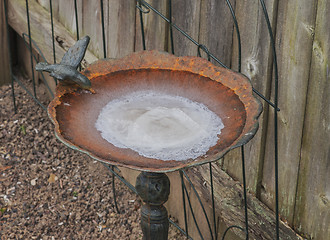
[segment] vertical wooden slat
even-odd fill
[[[11,82],[9,64],[9,52],[7,38],[7,31],[5,18],[4,5],[3,1],[1,1],[0,4],[0,86]]]
[[[330,30],[329,26],[330,18],[330,2],[325,0],[318,0],[315,35],[312,52],[312,62],[308,87],[307,102],[304,124],[298,184],[298,188],[296,200],[296,208],[294,222],[295,229],[304,234],[309,235],[310,239],[329,239],[330,235],[330,151],[329,143],[330,141]]]
[[[82,5],[78,9],[81,7],[81,13],[79,12],[81,16],[78,16],[78,19],[81,19],[81,25],[79,21],[79,30],[80,38],[86,35],[90,37],[89,51],[90,50],[99,58],[103,58],[103,45],[102,32],[101,13],[101,9],[100,0],[96,0],[94,1],[85,1],[81,2]],[[104,6],[106,6],[107,1],[104,1]],[[79,0],[76,4],[78,5]]]
[[[108,13],[105,21],[106,23],[107,38],[106,41],[107,43],[108,57],[113,58],[117,58],[122,57],[134,51],[135,37],[135,9],[136,1],[126,1],[108,0]]]
[[[211,53],[212,53],[221,61],[227,66],[230,67],[232,47],[233,27],[233,20],[230,12],[225,1],[209,0],[203,0],[201,6],[199,38],[199,42],[205,45]],[[235,0],[231,2],[235,7]]]
[[[199,32],[199,28],[201,0],[189,1],[191,0],[182,0],[178,1],[172,1],[172,10],[173,22],[180,28],[184,31],[188,33],[192,38],[198,41]],[[180,56],[188,55],[197,56],[197,46],[183,36],[177,30],[173,29],[174,47],[175,51],[175,55]]]
[[[270,39],[264,15],[259,1],[238,1],[236,4],[236,16],[238,20],[241,37],[242,49],[242,63],[241,72],[250,78],[253,86],[261,93],[268,98],[270,94],[270,88],[272,76],[272,66],[273,60],[271,52]],[[246,171],[247,185],[250,191],[254,192],[258,192],[258,185],[261,177],[264,158],[264,149],[265,137],[267,129],[268,106],[260,97],[259,99],[263,104],[263,112],[259,119],[259,130],[252,140],[245,146]],[[231,176],[242,181],[241,149],[236,149],[224,157],[223,167]],[[232,66],[233,70],[238,70],[238,48],[236,30],[234,36]],[[267,1],[267,8],[270,20],[272,20],[276,14],[277,6],[277,0]]]
[[[165,21],[162,19],[151,10],[149,13],[143,14],[144,30],[145,34],[146,50],[151,50],[156,49],[164,52],[167,48],[167,44],[166,37],[167,33],[166,29],[167,29]],[[136,34],[135,51],[139,51],[143,50],[142,39],[141,35],[140,14],[140,10],[136,9]],[[148,3],[155,8],[164,15],[166,16],[167,12],[167,0],[149,0]],[[145,8],[142,9],[146,10]]]
[[[77,32],[76,25],[75,11],[74,4],[74,0],[68,0],[70,1],[64,0],[59,0],[58,3],[58,16],[55,15],[58,20],[72,33],[75,38],[76,36],[76,30]],[[83,30],[82,22],[83,16],[82,11],[84,2],[87,2],[82,0],[77,0],[77,4],[78,20],[79,29],[80,37],[82,37],[81,30],[82,28]],[[93,1],[95,5],[99,5],[97,4]]]
[[[59,14],[59,2],[63,0],[52,0],[52,4],[53,14],[55,18],[58,18]],[[38,3],[42,6],[49,11],[50,11],[50,0],[37,0]]]
[[[279,186],[280,192],[279,197],[280,211],[280,215],[285,218],[292,225],[296,192],[299,164],[301,143],[307,88],[311,58],[312,43],[314,31],[316,0],[290,0],[286,1],[279,1],[276,38],[276,43],[279,62],[279,106],[281,110],[278,115],[279,139]],[[273,111],[270,111],[269,118],[262,183],[261,200],[274,210],[275,197],[274,170],[274,133]]]

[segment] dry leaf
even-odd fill
[[[48,181],[50,183],[55,183],[55,182],[58,178],[55,174],[51,173],[49,178]]]

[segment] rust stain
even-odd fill
[[[252,94],[252,87],[250,81],[243,75],[233,71],[216,66],[202,58],[192,57],[180,57],[156,51],[144,51],[135,53],[121,59],[113,60],[100,60],[92,64],[83,72],[91,81],[95,94],[72,86],[59,85],[56,92],[56,96],[48,108],[49,116],[55,125],[55,131],[58,138],[68,146],[83,152],[95,159],[107,163],[144,171],[163,172],[172,171],[187,167],[198,165],[217,160],[230,150],[246,143],[252,138],[258,128],[258,123],[257,119],[262,110],[260,102]],[[121,96],[137,90],[160,90],[172,95],[179,95],[204,104],[211,110],[221,117],[225,126],[220,135],[217,144],[204,155],[196,159],[191,159],[184,161],[165,161],[143,157],[133,150],[117,148],[102,138],[100,134],[94,127],[95,122],[102,108],[110,101]]]

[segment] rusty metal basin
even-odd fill
[[[180,57],[155,51],[136,52],[119,60],[100,60],[91,65],[83,72],[91,81],[96,94],[71,86],[58,85],[56,96],[48,107],[48,113],[55,126],[56,137],[70,147],[85,153],[94,159],[107,163],[139,170],[157,172],[168,172],[217,160],[230,150],[246,143],[253,137],[258,128],[258,118],[262,110],[260,102],[253,96],[251,83],[244,75],[216,66],[202,58],[194,57]],[[102,108],[110,101],[127,94],[138,90],[156,90],[168,94],[176,95],[188,98],[193,101],[202,103],[222,119],[224,126],[219,136],[217,144],[209,149],[205,155],[197,158],[183,161],[166,161],[144,157],[130,149],[118,148],[102,138],[100,133],[95,129],[95,123]]]

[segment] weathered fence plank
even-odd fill
[[[77,32],[76,23],[75,5],[74,0],[68,0],[62,1],[64,0],[59,0],[58,3],[58,12],[55,12],[55,18],[64,25],[64,27],[68,29],[76,39]],[[77,6],[78,23],[78,27],[80,38],[82,35],[82,21],[83,17],[87,17],[88,16],[83,16],[82,11],[83,13],[83,3],[88,1],[80,0],[76,0]],[[99,5],[99,1],[92,1],[95,5]]]
[[[239,28],[241,36],[242,51],[241,72],[250,78],[253,86],[261,93],[269,99],[270,93],[270,89],[272,77],[272,66],[273,60],[271,52],[270,39],[264,15],[259,1],[238,1],[236,4],[236,16],[239,24]],[[245,151],[247,185],[249,190],[258,194],[260,181],[262,176],[262,170],[264,158],[265,137],[267,130],[268,108],[268,104],[259,98],[263,105],[263,112],[259,119],[259,130],[252,140],[244,147]],[[236,149],[225,156],[223,164],[223,168],[232,176],[242,182],[241,149]],[[234,36],[232,66],[233,70],[238,70],[238,45],[236,31],[234,31]],[[274,30],[274,16],[277,10],[277,0],[267,1],[267,9]]]
[[[135,41],[135,9],[136,1],[126,1],[108,0],[108,14],[106,24],[106,39],[107,45],[108,57],[115,58],[122,57],[134,51]]]
[[[280,215],[292,225],[294,210],[299,164],[304,114],[309,73],[311,58],[312,43],[314,32],[316,0],[290,0],[288,1],[279,1],[277,22],[276,43],[279,62],[279,106],[281,110],[278,115],[279,138],[279,184],[280,192],[279,197],[280,211]],[[272,209],[274,209],[275,199],[274,169],[274,133],[273,111],[270,110],[266,143],[265,158],[263,173],[261,199],[265,203]],[[274,98],[274,92],[272,92],[272,98]]]
[[[156,50],[165,51],[167,48],[167,40],[166,42],[167,29],[165,21],[159,17],[151,10],[149,13],[142,14],[144,27],[145,39],[146,49],[149,50],[158,49]],[[136,8],[136,34],[135,51],[139,51],[143,50],[140,19],[140,10]],[[147,2],[155,8],[164,15],[167,16],[167,0],[151,0]],[[142,9],[146,10],[143,6]]]
[[[0,86],[11,82],[9,64],[9,51],[7,39],[7,31],[5,19],[4,8],[4,4],[2,0],[0,3]]]
[[[307,105],[305,115],[302,144],[300,165],[298,183],[298,189],[296,199],[296,205],[294,221],[294,227],[300,232],[305,234],[311,239],[329,239],[330,235],[330,147],[329,143],[330,141],[330,30],[329,26],[330,18],[330,2],[325,0],[318,0],[315,35],[313,45],[312,59],[307,99]]]
[[[199,42],[207,47],[209,51],[215,55],[219,60],[223,62],[226,66],[230,67],[231,61],[232,46],[233,36],[233,20],[230,12],[225,1],[209,0],[204,0],[201,4],[200,24],[199,31]],[[235,1],[232,1],[234,7]],[[202,56],[206,56],[204,53]],[[212,60],[213,64],[215,62]],[[203,53],[203,51],[200,52]]]
[[[78,18],[81,23],[79,27],[79,32],[80,38],[86,35],[90,36],[90,44],[89,49],[99,58],[103,58],[103,45],[102,30],[101,9],[101,5],[99,0],[97,1],[82,1],[79,10],[81,7],[81,12],[79,12]],[[104,1],[104,11],[107,15],[107,1]]]
[[[198,41],[199,32],[199,28],[201,0],[189,1],[191,0],[181,0],[179,1],[172,1],[172,10],[173,22],[180,28],[186,32],[194,39]],[[194,44],[180,33],[177,30],[173,29],[173,35],[174,43],[175,55],[180,56],[188,55],[195,56],[197,55],[197,46]]]

